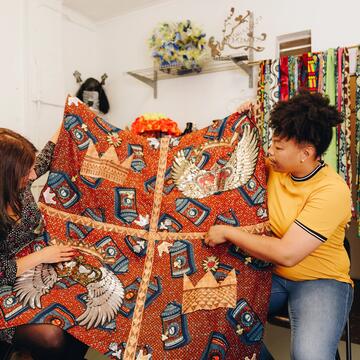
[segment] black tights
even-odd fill
[[[60,360],[64,359],[71,360],[78,360],[83,359],[88,347],[60,328],[50,324],[30,324],[17,327],[13,341],[15,349],[20,350],[25,350],[30,351],[34,359],[39,360]]]

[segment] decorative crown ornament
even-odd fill
[[[236,306],[237,284],[235,269],[232,269],[224,280],[220,282],[217,281],[211,271],[207,271],[205,275],[200,279],[196,286],[194,286],[188,276],[185,273],[183,284],[183,290],[182,313],[188,313],[200,310],[210,310],[222,307],[223,308],[233,308]]]
[[[114,147],[111,145],[101,158],[92,142],[89,146],[82,165],[80,171],[80,175],[93,177],[96,178],[103,178],[120,184],[124,182],[130,169],[131,165],[134,155],[132,154],[121,163],[120,162],[117,155]]]

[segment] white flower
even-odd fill
[[[180,141],[181,140],[177,137],[173,137],[175,138],[171,138],[170,141],[170,145],[173,146],[173,147],[178,145]]]
[[[122,351],[121,349],[117,351],[112,353],[111,355],[114,357],[118,358],[116,359],[121,359]]]
[[[158,139],[156,138],[149,138],[147,139],[150,145],[151,146],[155,149],[158,149],[160,145],[160,143]]]
[[[56,204],[56,202],[53,198],[55,197],[55,193],[53,193],[52,194],[51,189],[52,188],[48,187],[43,194],[44,199],[47,204]]]
[[[152,355],[150,354],[145,355],[143,354],[143,350],[140,350],[136,358],[136,360],[150,360],[152,359]]]
[[[117,351],[118,347],[117,343],[113,342],[111,344],[110,342],[108,349],[109,347],[109,350],[113,351]]]
[[[76,97],[69,97],[68,100],[68,106],[71,106],[73,104],[76,106],[78,106],[79,102],[82,102]]]
[[[163,242],[159,245],[158,246],[158,252],[160,257],[162,257],[162,255],[165,251],[165,253],[169,253],[169,248],[173,245],[170,243],[165,241]]]
[[[167,227],[164,222],[161,222],[159,226],[159,229],[162,230],[167,230]]]
[[[145,217],[141,215],[139,215],[139,220],[136,220],[134,221],[138,226],[145,227],[149,224],[149,216],[148,213]]]
[[[141,250],[145,249],[145,242],[144,240],[140,240],[136,242],[138,244],[133,247],[135,248],[133,248],[135,253],[140,253],[141,251]]]

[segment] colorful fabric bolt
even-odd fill
[[[308,68],[308,85],[307,87],[310,92],[315,93],[317,90],[317,78],[316,74],[317,68],[317,57],[316,55],[309,52],[307,55],[308,60],[307,64]]]
[[[289,66],[288,57],[280,57],[280,100],[284,101],[289,99]]]
[[[356,80],[356,136],[355,140],[356,140],[355,154],[356,168],[356,201],[357,227],[358,231],[357,232],[360,238],[360,48],[359,46],[357,55],[356,74],[355,72]]]

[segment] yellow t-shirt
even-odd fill
[[[274,172],[269,165],[268,192],[268,200],[269,216],[272,230],[277,237],[281,238],[286,232],[290,226],[294,222],[303,229],[317,238],[322,244],[313,252],[293,267],[275,266],[274,273],[289,280],[297,281],[319,279],[334,279],[352,284],[349,274],[350,263],[345,249],[343,245],[346,227],[351,217],[351,194],[347,185],[339,175],[329,166],[322,163],[310,174],[302,178],[296,178],[290,174]]]

